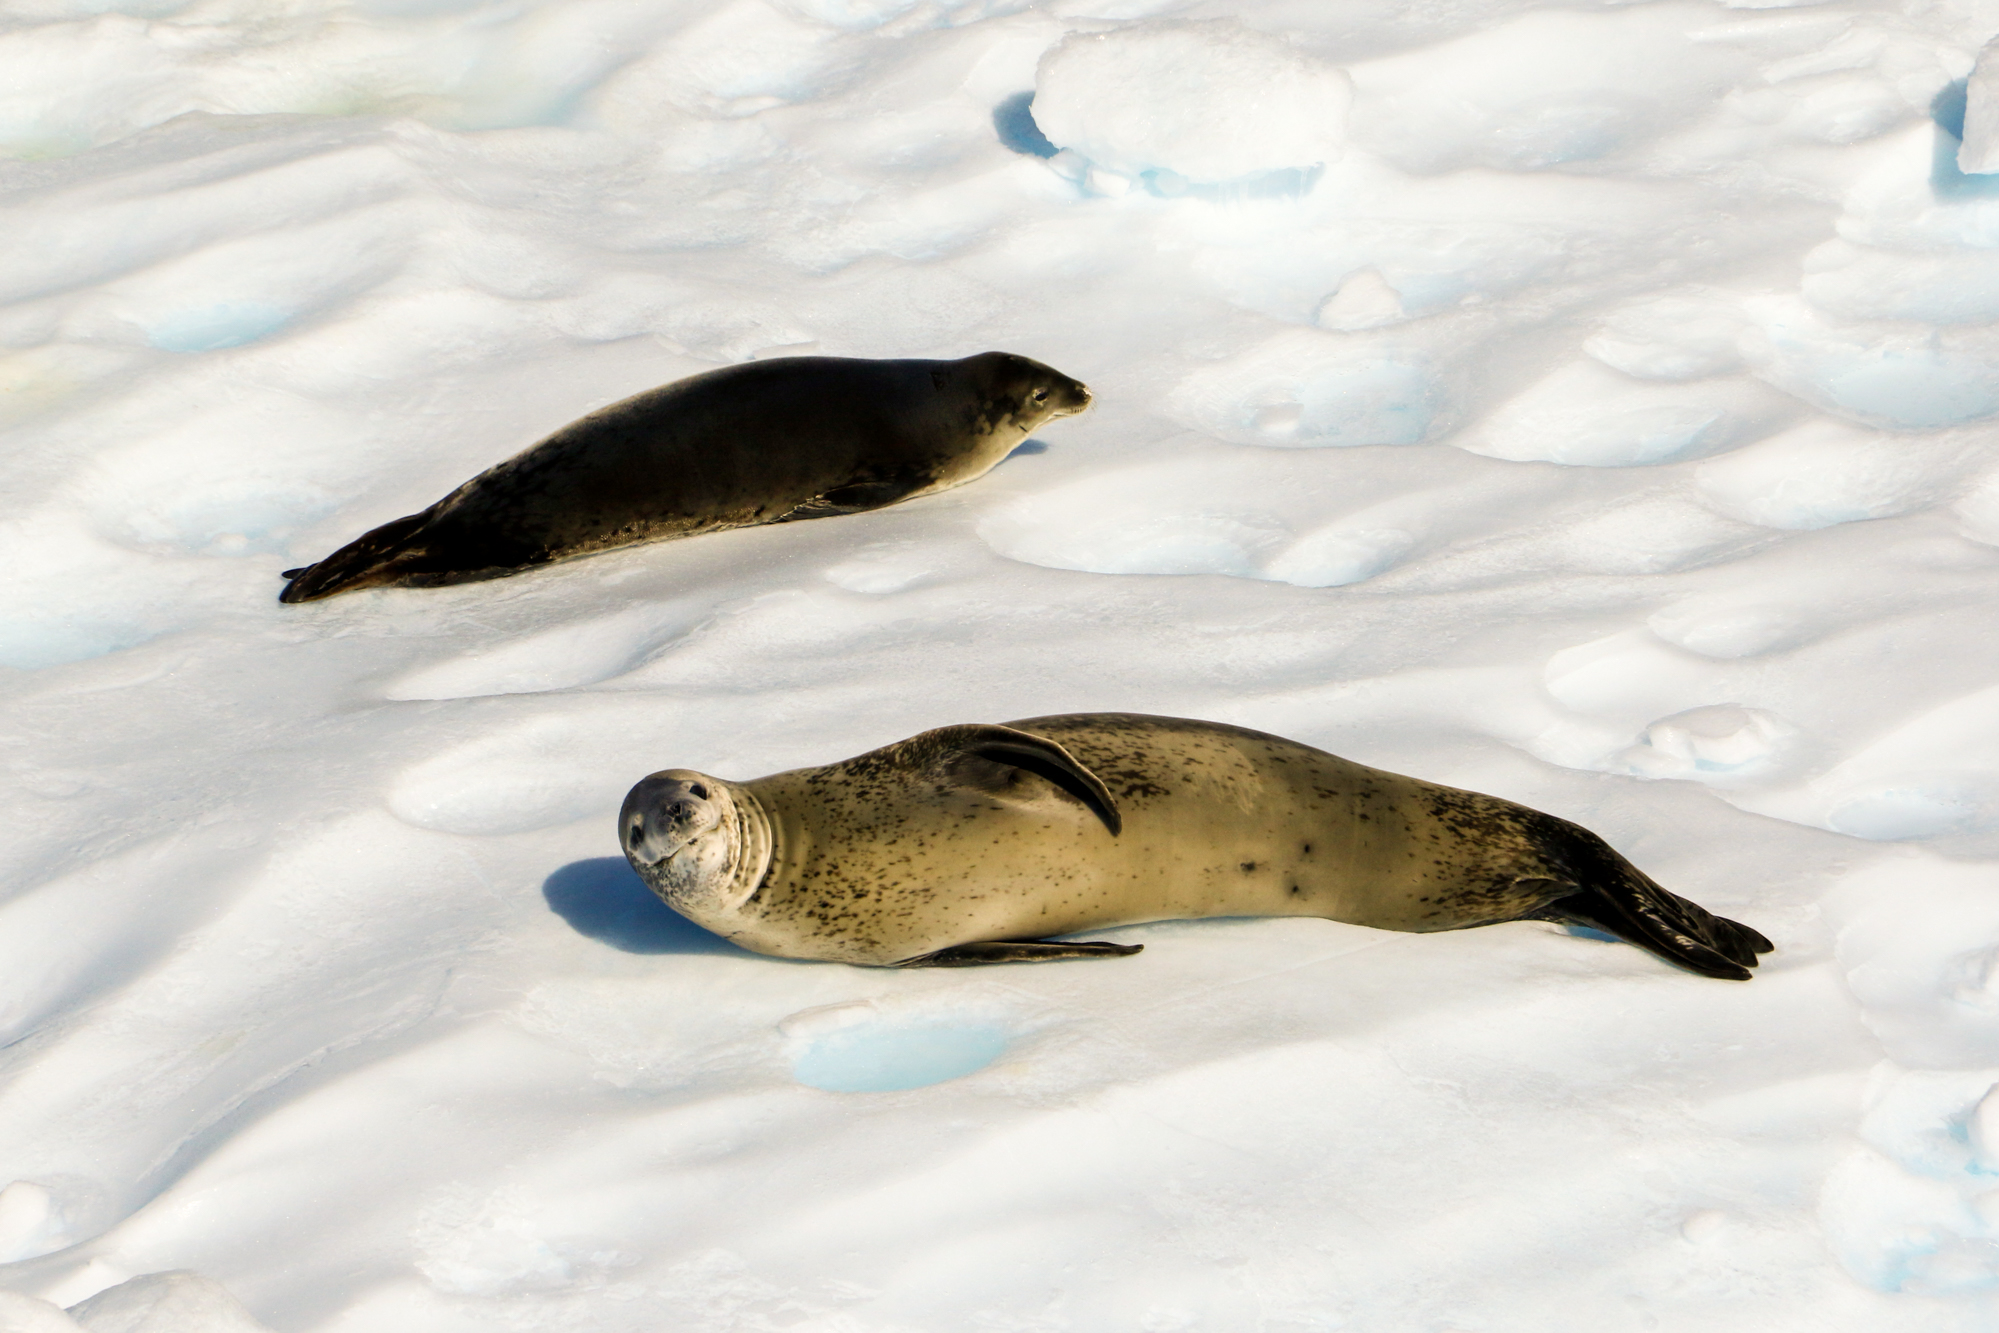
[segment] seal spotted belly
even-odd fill
[[[963,484],[986,473],[1048,419],[1084,411],[1091,398],[1084,384],[1029,358],[991,351],[957,361],[785,358],[721,368],[665,385],[586,416],[461,486],[428,508],[373,529],[315,564],[287,571],[281,602],[298,603],[373,586],[434,586],[495,578],[612,548],[730,528],[862,512]]]
[[[1706,976],[1744,980],[1771,944],[1761,934],[1666,891],[1585,828],[1512,802],[1374,769],[1277,736],[1210,722],[1112,712],[940,728],[843,762],[734,783],[684,769],[655,772],[631,789],[620,816],[620,840],[633,867],[667,904],[696,923],[756,953],[882,966],[938,966],[1131,954],[1141,947],[1050,938],[1139,922],[1219,916],[1313,916],[1386,929],[1429,933],[1525,919],[1572,923],[1602,930]]]

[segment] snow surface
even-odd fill
[[[0,9],[1,686],[7,698],[0,983],[0,1329],[401,1331],[1547,1333],[1734,1329],[1971,1332],[1999,1322],[1999,181],[1961,168],[1973,59],[1999,29],[1990,0],[1577,4],[1257,0],[13,0]],[[930,726],[1092,708],[1197,715],[1277,731],[1374,764],[1525,801],[1590,825],[1672,888],[1766,931],[1780,948],[1746,986],[1692,978],[1631,947],[1534,923],[1424,938],[1303,920],[1172,923],[1110,932],[1147,950],[1124,961],[902,974],[748,957],[656,905],[618,857],[612,816],[632,780],[667,765],[742,777],[843,757]],[[597,406],[707,366],[792,353],[955,357],[991,347],[1029,353],[1089,382],[1098,402],[971,487],[874,514],[619,552],[499,583],[278,606],[279,577]]]

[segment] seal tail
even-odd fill
[[[424,554],[424,547],[412,547],[411,542],[433,516],[430,509],[380,525],[314,564],[284,572],[289,582],[279,596],[280,603],[293,604],[316,600],[343,592],[397,581],[410,557]]]

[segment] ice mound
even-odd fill
[[[1366,489],[1327,503],[1277,469],[1262,478],[1227,475],[1209,458],[1133,467],[1089,476],[1020,499],[989,514],[978,526],[979,535],[999,553],[1030,564],[1098,573],[1171,575],[1220,574],[1317,588],[1359,583],[1396,566],[1433,536],[1458,531],[1479,503],[1472,495],[1441,488],[1422,488],[1365,502]]]
[[[1918,715],[1846,758],[1811,785],[1820,811],[1814,821],[1840,832],[1875,841],[1897,841],[1985,831],[1999,826],[1999,686],[1966,694]]]
[[[1662,640],[1693,653],[1721,660],[1748,657],[1795,645],[1806,633],[1803,618],[1792,608],[1777,601],[1760,598],[1752,592],[1741,594],[1712,594],[1683,599],[1658,610],[1647,621],[1647,627]]]
[[[1731,373],[1745,368],[1738,342],[1749,323],[1738,302],[1718,293],[1684,291],[1667,293],[1627,304],[1602,318],[1598,331],[1584,342],[1583,351],[1613,369],[1638,379],[1678,381]]]
[[[563,823],[615,804],[629,780],[575,758],[592,727],[565,718],[537,716],[508,726],[487,728],[484,733],[414,765],[393,782],[386,795],[387,806],[400,819],[419,828],[463,834],[499,834]]]
[[[1932,429],[1978,421],[1999,412],[1999,336],[1986,326],[1960,330],[1892,324],[1835,323],[1816,313],[1800,299],[1773,299],[1754,303],[1759,325],[1747,348],[1753,366],[1768,381],[1826,410],[1859,422],[1899,430]]]
[[[1451,396],[1444,375],[1427,352],[1388,341],[1359,340],[1310,330],[1288,330],[1230,359],[1191,372],[1168,396],[1167,409],[1190,426],[1232,443],[1290,447],[1418,444],[1446,430],[1453,419]]]
[[[405,673],[383,687],[383,697],[393,700],[428,700],[542,692],[597,683],[631,671],[682,634],[697,620],[700,608],[687,603],[648,603],[521,637]]]
[[[1963,446],[1948,440],[1934,443],[1918,437],[1899,437],[1819,418],[1720,459],[1705,462],[1695,473],[1696,484],[1723,512],[1748,522],[1779,529],[1806,530],[1903,513],[1946,499],[1961,475]]]
[[[1796,402],[1745,375],[1692,381],[1637,379],[1591,360],[1580,360],[1558,369],[1491,412],[1479,429],[1457,444],[1474,452],[1515,461],[1548,461],[1574,466],[1611,467],[1646,466],[1689,459],[1729,449],[1760,436],[1797,415]]]
[[[1073,33],[1043,56],[1037,71],[1032,116],[1050,142],[1128,180],[1150,172],[1169,173],[1183,183],[1216,184],[1311,168],[1340,157],[1351,85],[1343,70],[1291,47],[1281,38],[1248,29],[1231,19],[1196,22],[1148,21],[1102,33]]]
[[[1352,116],[1355,142],[1410,170],[1435,173],[1476,165],[1512,170],[1535,170],[1610,158],[1690,119],[1742,66],[1741,58],[1724,47],[1690,40],[1688,11],[1665,6],[1600,14],[1545,10],[1523,14],[1474,34],[1355,67],[1360,93]]]
[[[68,1314],[90,1333],[269,1333],[221,1284],[191,1271],[169,1271],[132,1278],[69,1308]]]
[[[1026,0],[773,0],[776,7],[808,19],[842,29],[863,31],[894,23],[897,31],[906,31],[915,26],[955,24],[975,21],[996,14],[1009,13],[1024,7]]]
[[[0,1333],[78,1333],[83,1328],[59,1306],[15,1291],[0,1290]]]
[[[1859,245],[1835,238],[1805,255],[1802,293],[1814,305],[1832,315],[1853,320],[1909,320],[1951,325],[1986,324],[1999,318],[1999,251],[1954,249],[1932,252],[1914,252]]]

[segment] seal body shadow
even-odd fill
[[[1427,933],[1528,919],[1587,923],[1706,976],[1745,979],[1769,941],[1660,887],[1585,828],[1512,802],[1370,768],[1283,738],[1221,724],[1129,714],[1078,714],[938,729],[839,763],[734,783],[679,769],[653,775],[634,787],[621,814],[621,839],[636,870],[669,905],[752,951],[880,966],[949,966],[1121,955],[1134,947],[1054,938],[1122,924],[1213,916],[1316,916],[1384,929]]]
[[[994,352],[953,361],[786,358],[727,367],[662,386],[588,415],[467,482],[424,510],[377,527],[312,565],[290,570],[280,601],[297,603],[373,586],[436,586],[495,578],[612,548],[730,528],[856,513],[959,485],[983,475],[1044,421],[1086,409],[1090,395],[1083,384],[1026,357]]]

